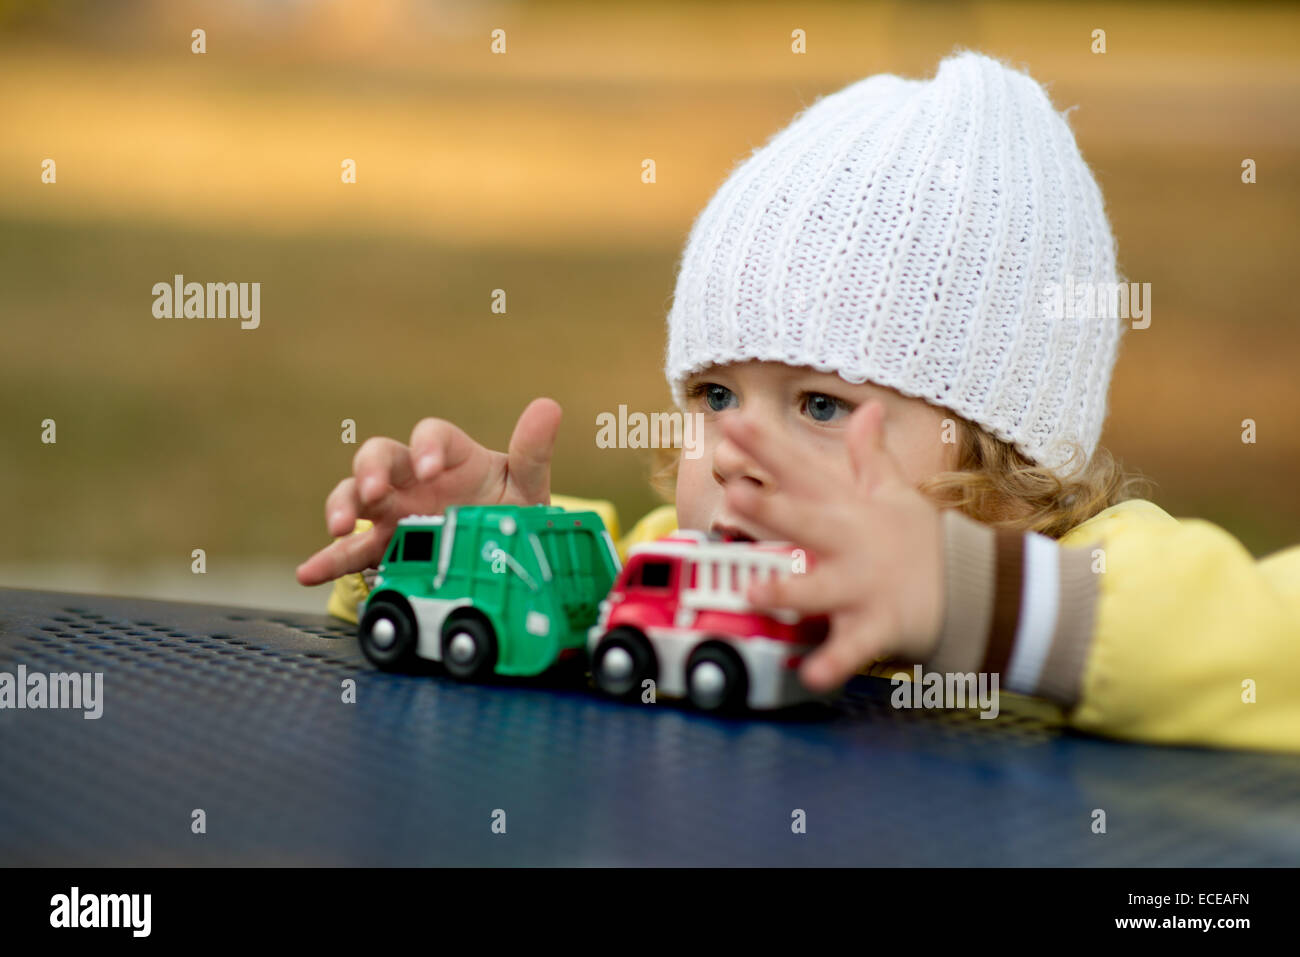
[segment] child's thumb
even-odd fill
[[[508,481],[520,498],[529,503],[548,503],[550,493],[550,464],[562,414],[560,405],[550,398],[539,398],[532,401],[518,419],[508,449]]]
[[[898,473],[898,466],[885,446],[883,430],[884,405],[876,399],[854,410],[848,426],[847,442],[852,468],[858,482],[866,491],[871,492]]]

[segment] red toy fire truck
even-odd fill
[[[650,700],[645,693],[653,680],[655,694],[686,699],[702,710],[772,709],[832,696],[810,692],[796,675],[804,657],[827,637],[827,617],[800,618],[794,611],[759,612],[744,597],[752,579],[786,577],[811,567],[810,557],[787,542],[725,542],[698,531],[682,530],[656,541],[632,547],[623,570],[600,608],[598,620],[588,633],[592,675],[598,690],[623,700]]]

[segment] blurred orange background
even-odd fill
[[[1152,326],[1124,338],[1102,443],[1154,481],[1158,505],[1223,524],[1258,556],[1300,540],[1296,469],[1300,461],[1300,327],[1288,283],[1295,273],[1300,187],[1300,10],[1270,5],[947,3],[442,3],[395,0],[199,3],[0,0],[0,402],[0,496],[9,503],[0,584],[154,595],[321,610],[325,593],[295,584],[293,566],[324,542],[323,498],[349,470],[356,447],[340,442],[340,421],[354,418],[359,436],[407,437],[421,416],[447,417],[489,446],[504,447],[516,416],[534,395],[553,395],[566,409],[552,481],[555,492],[612,498],[626,526],[654,505],[646,451],[597,449],[594,417],[603,410],[664,408],[663,325],[678,257],[694,217],[736,164],[816,98],[877,71],[927,78],[954,47],[972,47],[1026,68],[1064,109],[1106,197],[1125,276],[1152,285]],[[241,331],[237,322],[154,319],[151,287],[179,272],[189,280],[261,282],[261,328]],[[191,549],[206,549],[208,575],[190,574]],[[39,441],[43,419],[57,420],[57,445]],[[340,183],[342,159],[356,159],[357,184]],[[1242,159],[1257,161],[1258,183],[1241,183]],[[490,311],[495,288],[507,290],[507,315]],[[807,32],[807,54],[790,52],[792,30]],[[492,30],[505,30],[507,54],[491,54]],[[57,184],[40,182],[45,158],[57,161]],[[1241,442],[1244,418],[1257,421],[1257,443]],[[205,29],[207,53],[191,53],[193,29]],[[641,183],[643,159],[655,159],[657,183]],[[1091,53],[1093,30],[1106,30],[1107,53]]]

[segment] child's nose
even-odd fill
[[[747,455],[740,450],[735,444],[724,438],[715,447],[712,466],[713,477],[719,485],[725,486],[729,483],[748,481],[752,482],[761,488],[769,488],[773,483],[772,478]]]

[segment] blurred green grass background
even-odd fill
[[[1300,540],[1295,468],[1300,461],[1300,329],[1292,287],[1300,209],[1300,11],[1265,4],[448,4],[399,0],[302,3],[5,2],[0,7],[0,496],[10,504],[0,583],[321,608],[323,595],[292,582],[293,565],[323,543],[323,497],[348,472],[356,447],[340,443],[340,420],[355,419],[359,436],[406,436],[423,415],[448,418],[485,443],[503,448],[517,414],[534,395],[552,395],[566,408],[552,483],[556,492],[612,498],[626,525],[658,502],[646,482],[648,453],[595,447],[597,412],[664,408],[663,324],[681,248],[693,219],[733,166],[817,97],[876,71],[927,77],[954,46],[969,46],[1027,67],[1064,109],[1106,196],[1126,276],[1153,285],[1153,323],[1123,343],[1103,443],[1156,482],[1155,500],[1169,511],[1222,523],[1258,556]],[[262,282],[261,328],[243,332],[235,321],[154,319],[151,286],[179,272],[189,280]],[[190,549],[206,549],[209,575],[190,575]],[[507,30],[508,54],[489,54],[489,32]],[[342,158],[358,161],[358,184],[339,183]],[[1243,157],[1260,164],[1256,186],[1239,182]],[[808,31],[808,54],[789,53],[792,29]],[[58,444],[40,443],[42,419],[58,421]],[[1242,445],[1240,421],[1257,420],[1258,444]],[[208,53],[190,53],[192,28],[207,30]],[[508,315],[491,313],[491,290],[507,290]],[[1107,30],[1107,54],[1088,52],[1094,28]],[[58,162],[58,184],[39,182],[44,158]],[[644,157],[656,159],[658,182],[640,183]]]

